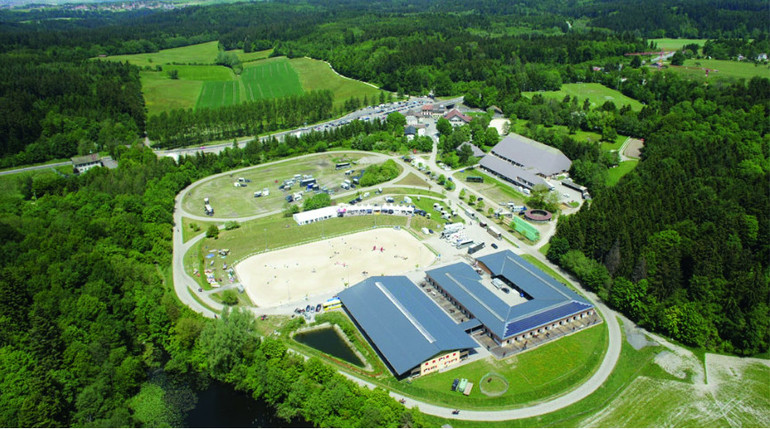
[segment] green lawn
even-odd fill
[[[334,152],[301,159],[291,159],[268,166],[256,166],[240,172],[236,172],[200,183],[187,193],[183,201],[184,208],[189,212],[203,214],[204,198],[208,197],[217,217],[224,218],[234,218],[262,214],[281,209],[284,205],[286,193],[278,189],[283,180],[291,178],[296,174],[310,174],[317,179],[319,186],[339,190],[339,184],[349,176],[344,176],[344,171],[335,169],[335,161],[345,153]],[[251,180],[247,187],[235,187],[238,177]],[[269,189],[270,196],[254,198],[254,192],[264,189]],[[291,192],[301,191],[296,183]]]
[[[607,326],[602,324],[551,342],[535,349],[499,361],[491,357],[470,363],[448,371],[426,375],[413,380],[411,384],[404,382],[397,383],[407,395],[421,398],[429,402],[450,406],[478,409],[490,409],[509,408],[535,401],[541,401],[569,390],[592,375],[603,357],[607,344]],[[509,384],[508,392],[500,396],[489,397],[481,393],[477,387],[483,376],[490,372],[494,372],[503,376]],[[450,389],[452,382],[456,378],[465,378],[474,383],[473,393],[467,397]]]
[[[705,78],[705,69],[710,69],[708,79],[718,79],[722,78],[733,79],[749,79],[756,76],[761,77],[770,78],[770,66],[766,65],[756,65],[750,62],[743,62],[723,60],[691,59],[685,61],[683,67],[670,67],[669,69],[677,72],[689,77],[698,78]]]
[[[351,97],[363,98],[365,96],[370,100],[379,96],[380,90],[368,84],[344,77],[337,74],[329,65],[324,62],[307,58],[296,58],[289,61],[299,75],[302,87],[305,91],[322,90],[327,89],[333,91],[335,98],[335,107],[340,107],[345,101]]]
[[[410,172],[409,174],[399,181],[395,183],[395,185],[408,186],[418,186],[427,188],[431,187],[431,184],[421,177],[415,174]]]
[[[658,49],[669,50],[681,50],[684,45],[696,43],[702,47],[705,43],[707,39],[683,39],[661,38],[656,39],[652,39],[648,40],[657,44]]]
[[[186,217],[182,217],[182,226],[183,242],[185,242],[200,234],[204,233],[209,226],[213,224],[218,224],[215,222],[208,222],[190,219]],[[193,226],[197,226],[197,230],[191,227]]]
[[[268,58],[273,49],[245,54],[242,50],[227,51],[237,53],[245,68],[240,76],[235,76],[230,68],[214,65],[218,52],[218,41],[164,50],[154,53],[109,56],[100,59],[111,61],[127,61],[141,67],[162,67],[162,71],[141,71],[141,77],[146,104],[150,115],[178,108],[211,107],[230,105],[252,100],[278,97],[312,91],[328,89],[334,93],[334,106],[340,108],[349,97],[375,99],[381,91],[371,85],[337,75],[326,62],[305,58],[288,59],[284,57]],[[170,70],[179,70],[179,79],[173,80],[167,75]]]
[[[170,71],[177,69],[179,80],[198,81],[226,81],[236,79],[232,69],[224,66],[212,65],[165,65],[160,73],[164,73],[167,77]]]
[[[140,67],[160,65],[173,63],[184,64],[213,64],[218,53],[218,41],[213,41],[205,43],[163,50],[155,53],[134,54],[110,56],[103,58],[104,60],[117,61],[123,62],[127,61]]]
[[[530,97],[535,94],[540,94],[547,98],[556,99],[560,101],[567,95],[574,97],[578,97],[581,102],[588,97],[593,107],[600,106],[607,101],[611,101],[619,108],[627,104],[630,105],[633,110],[638,111],[642,109],[642,104],[636,100],[626,96],[618,91],[606,87],[597,83],[574,83],[570,84],[563,84],[561,90],[556,91],[525,92],[521,94]]]
[[[186,109],[195,105],[203,85],[203,81],[183,80],[182,79],[174,80],[170,79],[166,72],[160,72],[140,71],[140,77],[142,85],[142,90],[149,116],[156,115],[162,112],[177,109]]]
[[[229,52],[233,52],[237,54],[242,63],[250,62],[268,58],[273,51],[273,49],[270,49],[261,51],[257,51],[248,53],[244,53],[243,50],[239,49],[237,50],[227,51]]]
[[[620,179],[631,171],[635,168],[639,161],[637,160],[629,160],[620,162],[618,166],[609,169],[608,172],[607,182],[607,186],[613,186],[618,183]]]
[[[512,201],[518,204],[523,203],[526,198],[523,194],[517,191],[512,185],[497,179],[489,175],[478,169],[471,170],[466,168],[463,172],[458,172],[453,175],[455,181],[461,181],[476,193],[481,195],[498,203]],[[480,176],[484,178],[484,183],[479,183],[467,182],[466,179],[469,176]]]

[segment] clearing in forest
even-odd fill
[[[604,86],[598,83],[571,83],[569,84],[563,84],[560,90],[556,91],[547,91],[525,92],[521,94],[530,97],[535,94],[539,94],[547,98],[556,99],[560,101],[564,99],[566,95],[578,98],[581,104],[587,97],[593,107],[601,106],[608,101],[613,102],[618,109],[627,104],[631,106],[632,110],[639,111],[642,107],[642,103],[625,95],[618,91]]]

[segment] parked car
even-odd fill
[[[497,249],[498,249],[498,245],[496,243],[492,243],[491,246],[492,248]]]

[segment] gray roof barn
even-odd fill
[[[402,375],[429,359],[443,352],[475,348],[479,345],[472,339],[429,298],[413,283],[406,276],[375,276],[367,279],[345,290],[338,294],[345,308],[373,343],[388,364],[397,375]]]
[[[571,161],[560,150],[517,134],[512,133],[501,140],[497,145],[492,148],[491,152],[499,157],[518,165],[528,168],[534,168],[539,175],[550,176],[569,170],[571,165]]]
[[[528,301],[511,306],[481,283],[482,277],[470,266],[464,263],[458,263],[428,271],[425,273],[466,308],[488,329],[501,339],[505,339],[582,312],[594,307],[590,303],[511,251],[505,250],[476,259],[487,267],[494,278],[503,278],[527,295]]]
[[[469,142],[464,142],[458,146],[457,151],[459,151],[463,145],[468,145],[471,147],[472,151],[472,156],[478,157],[482,157],[486,155],[486,153],[477,146]]]
[[[483,168],[489,170],[509,181],[522,186],[532,189],[535,185],[542,184],[550,187],[550,185],[532,169],[526,169],[522,168],[502,159],[490,154],[488,154],[481,159],[479,165]]]

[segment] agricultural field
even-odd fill
[[[326,186],[331,190],[339,190],[339,184],[349,176],[344,176],[344,170],[335,170],[335,162],[347,155],[343,153],[335,152],[310,157],[288,160],[267,166],[258,166],[245,170],[234,172],[200,183],[187,193],[183,201],[184,208],[190,213],[203,215],[203,198],[209,198],[217,218],[233,218],[251,216],[281,210],[286,202],[284,197],[289,194],[278,189],[283,180],[291,178],[296,174],[311,175],[317,180],[320,187]],[[351,168],[358,170],[380,159],[372,157],[362,158],[357,154],[346,159],[353,159],[359,163]],[[265,187],[270,191],[270,195],[254,198],[254,192],[263,190]],[[238,182],[238,178],[249,180],[246,187],[235,187],[234,183]],[[297,192],[301,190],[296,184],[290,192]]]
[[[620,92],[597,83],[569,83],[563,85],[559,91],[551,91],[523,92],[522,95],[529,97],[535,94],[540,94],[547,98],[556,99],[560,101],[564,99],[567,94],[573,97],[577,97],[581,101],[587,98],[590,100],[592,107],[600,106],[607,101],[611,101],[619,108],[627,104],[630,105],[633,110],[638,111],[642,109],[642,103],[636,100],[626,96]]]
[[[296,58],[290,60],[290,64],[298,73],[302,87],[305,91],[322,90],[331,90],[335,95],[334,107],[339,107],[347,100],[352,97],[356,97],[361,98],[365,96],[370,100],[379,95],[380,90],[372,85],[345,77],[338,74],[332,69],[330,65],[322,61],[315,60],[308,58]]]
[[[245,66],[241,75],[231,80],[205,82],[195,108],[213,108],[268,98],[274,98],[289,95],[297,95],[303,92],[296,72],[291,66],[286,58],[281,57],[272,59],[250,63]]]
[[[132,54],[108,56],[100,59],[104,60],[126,62],[142,67],[154,67],[158,65],[162,65],[175,63],[180,64],[194,64],[209,65],[214,64],[218,51],[218,41],[214,41],[205,43],[163,50],[153,53]]]
[[[671,50],[681,50],[685,44],[686,45],[696,43],[702,47],[705,43],[707,39],[685,39],[660,38],[656,39],[651,39],[648,41],[656,43],[658,49],[670,51]]]
[[[273,49],[247,53],[240,50],[227,51],[237,54],[243,64],[243,71],[239,77],[228,67],[214,65],[218,52],[217,41],[164,50],[154,53],[108,56],[100,59],[112,61],[127,61],[138,66],[151,68],[140,73],[148,114],[155,115],[165,111],[182,108],[209,108],[236,104],[248,101],[298,94],[315,90],[331,90],[334,94],[334,107],[340,108],[348,98],[354,97],[374,99],[381,91],[372,85],[338,75],[327,63],[309,58],[288,59],[284,57],[268,58]],[[173,70],[177,71],[179,79],[171,79],[169,73]],[[163,69],[158,71],[155,67]]]
[[[759,77],[770,78],[770,65],[758,65],[751,62],[743,62],[723,60],[693,59],[685,60],[683,67],[677,67],[672,66],[667,70],[672,70],[685,76],[693,78],[712,79],[750,79],[755,76]],[[706,77],[705,70],[709,69],[708,77]]]

